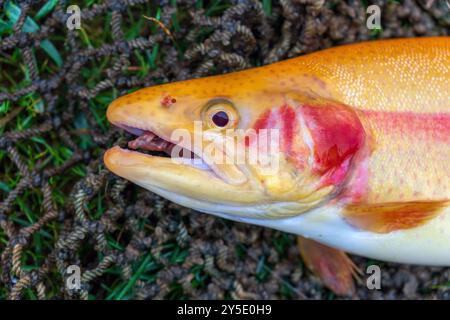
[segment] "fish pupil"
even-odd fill
[[[222,111],[219,111],[213,115],[212,120],[215,125],[219,127],[224,127],[228,124],[229,120],[229,118],[226,112]]]

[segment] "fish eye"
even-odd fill
[[[212,121],[216,126],[221,127],[225,127],[229,122],[229,118],[227,113],[223,111],[218,111],[212,115]]]
[[[216,99],[209,102],[206,107],[203,117],[208,127],[221,129],[232,128],[236,126],[239,119],[237,112],[234,106],[230,101],[223,99]]]

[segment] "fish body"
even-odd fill
[[[140,136],[130,145],[133,150],[139,146],[148,150],[172,150],[177,147],[190,151],[202,159],[201,165],[114,147],[105,153],[105,164],[114,173],[179,204],[232,220],[264,226],[296,234],[344,251],[381,260],[407,263],[450,266],[450,37],[436,37],[377,41],[342,46],[261,67],[228,74],[167,84],[143,89],[117,99],[109,106],[107,115],[110,122]],[[218,147],[217,141],[228,141],[225,131],[235,131],[251,129],[252,136],[246,136],[241,147],[247,152],[253,146],[270,160],[276,158],[276,170],[259,160],[255,161],[215,163],[209,149],[229,160],[231,151]],[[268,132],[270,141],[278,141],[275,151],[261,147],[258,139]],[[200,143],[192,144],[172,133],[181,129]]]

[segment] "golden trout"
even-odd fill
[[[261,67],[228,74],[173,83],[142,89],[114,100],[106,111],[109,122],[139,136],[128,144],[129,150],[114,146],[104,154],[105,165],[116,174],[181,205],[229,219],[268,227],[300,235],[299,246],[306,263],[337,293],[350,293],[353,286],[349,279],[354,271],[353,265],[341,250],[371,258],[404,263],[450,266],[450,37],[436,37],[377,41],[341,46]],[[164,151],[172,157],[150,155],[139,150]],[[174,151],[191,155],[180,161],[173,158]],[[243,155],[238,163],[234,157],[239,152]],[[237,148],[228,148],[229,141],[236,143]],[[184,138],[187,132],[194,141]]]

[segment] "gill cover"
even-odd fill
[[[268,215],[274,217],[284,217],[296,215],[314,207],[330,198],[340,191],[351,171],[353,158],[363,146],[365,141],[365,133],[364,128],[357,114],[352,108],[334,101],[312,98],[291,94],[285,94],[285,103],[280,107],[268,109],[262,113],[254,123],[253,127],[259,135],[263,130],[279,129],[281,154],[278,171],[270,174],[264,174],[262,165],[250,165],[249,169],[252,177],[256,178],[271,201],[291,202],[291,206],[285,205],[279,210],[270,210]]]

